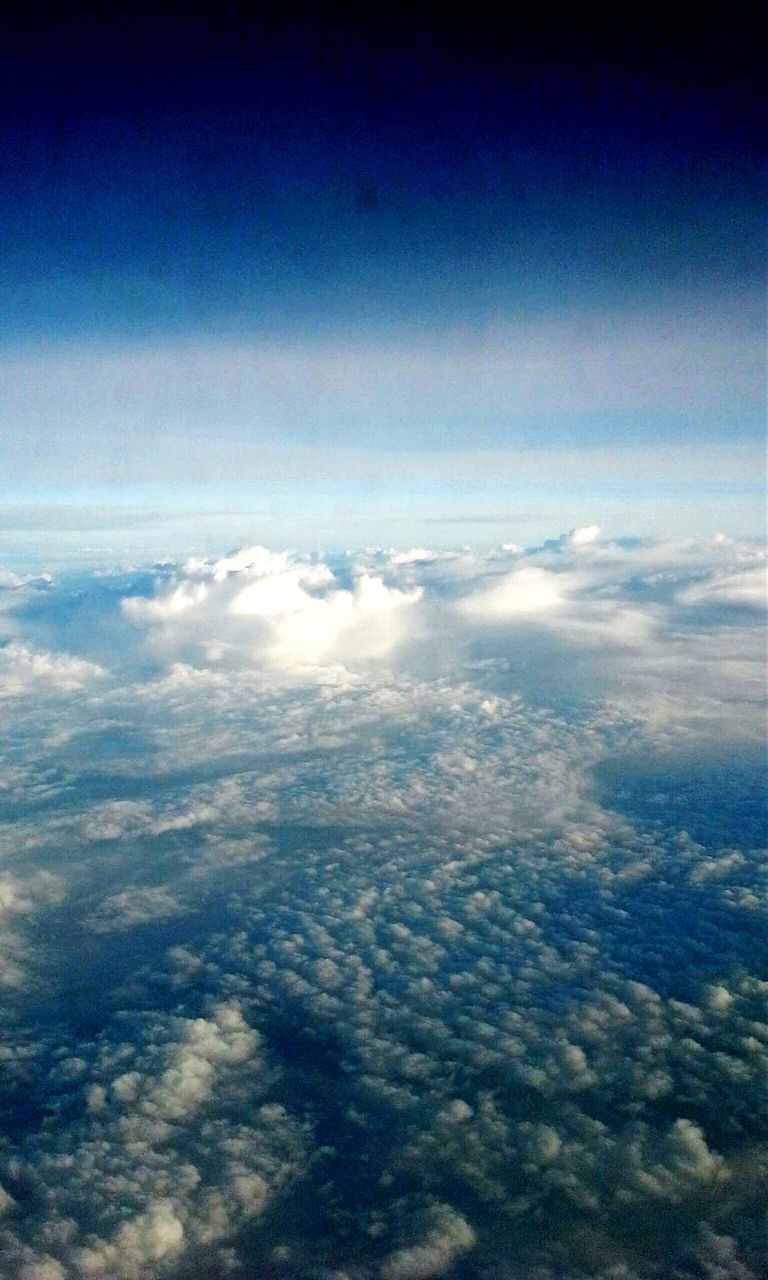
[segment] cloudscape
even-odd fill
[[[757,90],[761,18],[748,7],[669,16],[659,27],[636,15],[466,12],[373,5],[367,13],[197,4],[102,11],[75,5],[6,20],[3,66],[0,490],[0,1278],[18,1280],[766,1280],[768,1251],[768,839],[765,801],[764,290]]]

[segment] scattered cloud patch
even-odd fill
[[[742,572],[711,577],[686,588],[679,593],[678,599],[685,605],[746,605],[762,609],[768,607],[768,578],[765,566],[744,569]]]
[[[562,576],[537,567],[523,567],[509,575],[492,587],[473,593],[462,599],[459,605],[460,611],[466,615],[488,621],[525,616],[537,617],[561,606],[568,587]]]
[[[565,538],[565,544],[571,547],[581,547],[591,545],[597,541],[601,532],[599,526],[595,525],[591,525],[573,529]]]
[[[0,648],[0,697],[14,697],[37,691],[42,691],[57,694],[67,694],[79,691],[105,676],[104,669],[98,664],[66,654],[55,654],[34,649],[26,645],[12,641]]]

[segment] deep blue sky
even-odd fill
[[[499,17],[480,5],[452,18],[437,7],[366,6],[364,13],[309,7],[252,16],[235,4],[107,8],[61,5],[53,17],[35,9],[7,17],[0,55],[4,126],[0,146],[0,332],[6,365],[0,439],[8,447],[10,480],[20,494],[60,473],[65,483],[144,481],[159,439],[164,481],[204,482],[207,474],[168,464],[168,441],[186,432],[236,448],[295,447],[437,450],[686,445],[758,441],[762,427],[763,230],[759,90],[761,33],[757,5],[667,14],[663,24],[634,16],[537,13]],[[127,431],[140,466],[129,475],[110,460]],[[256,482],[263,467],[251,458],[233,478]],[[421,372],[404,368],[416,352]]]
[[[630,304],[659,292],[755,282],[760,265],[756,18],[739,9],[655,25],[625,18],[493,17],[481,7],[453,20],[423,7],[404,17],[382,5],[359,17],[247,17],[232,4],[85,15],[84,6],[62,6],[57,20],[33,13],[4,40],[2,76],[9,105],[2,149],[3,329],[6,336],[56,331],[139,333],[192,328],[323,331],[360,325],[380,330],[535,309],[609,301]]]

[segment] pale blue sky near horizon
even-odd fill
[[[409,21],[358,33],[313,22],[243,29],[236,45],[152,18],[153,42],[139,38],[129,15],[68,43],[70,62],[59,58],[61,34],[5,54],[15,107],[0,153],[0,555],[148,557],[220,549],[242,540],[311,547],[385,543],[538,541],[579,523],[600,523],[609,535],[706,536],[717,531],[754,537],[764,526],[765,316],[763,178],[748,79],[728,77],[722,33],[697,54],[687,22],[675,57],[657,41],[585,42],[581,19],[572,35],[532,32],[529,53],[520,25],[455,41],[455,31],[420,27]]]
[[[89,554],[152,557],[224,548],[243,540],[308,547],[468,541],[487,546],[496,540],[539,541],[575,524],[598,521],[610,535],[706,536],[721,529],[737,536],[759,536],[764,523],[763,458],[764,371],[762,366],[760,297],[753,289],[730,296],[677,297],[643,312],[621,309],[489,321],[483,325],[362,336],[331,330],[319,341],[249,335],[212,340],[201,334],[165,335],[154,342],[109,338],[17,342],[0,353],[3,469],[0,478],[0,552],[42,560],[56,550],[86,560]]]

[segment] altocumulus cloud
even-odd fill
[[[759,1280],[764,1274],[768,1177],[768,976],[764,946],[768,893],[758,769],[762,732],[762,550],[751,543],[605,541],[590,524],[529,551],[509,541],[491,553],[375,550],[318,558],[252,547],[220,559],[114,573],[93,583],[3,578],[0,942],[5,998],[0,1028],[0,1271],[11,1280],[166,1280],[269,1276],[279,1280],[599,1280]]]

